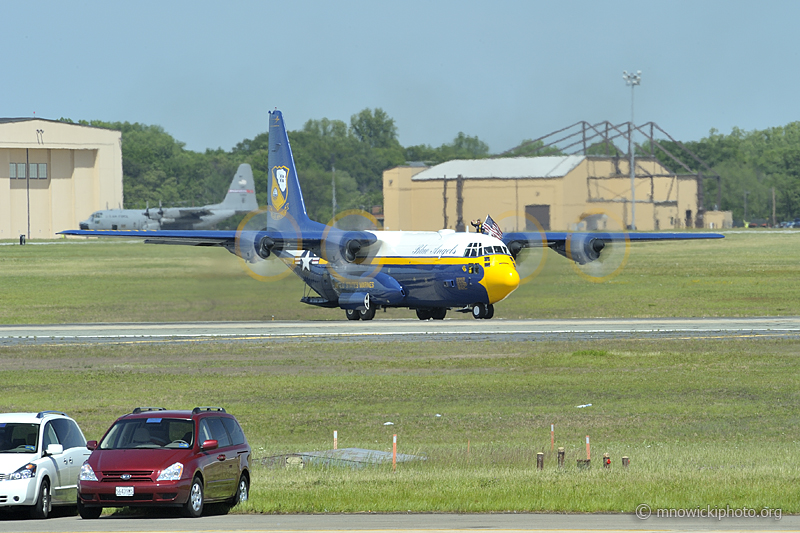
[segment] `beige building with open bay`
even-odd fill
[[[35,118],[0,118],[0,239],[19,239],[21,234],[34,239],[55,237],[58,231],[79,228],[79,222],[96,210],[121,207],[123,202],[122,176],[121,132],[89,126]]]
[[[431,167],[402,166],[383,172],[384,212],[384,230],[435,230],[446,228],[464,231],[472,220],[490,215],[500,224],[502,231],[574,231],[598,229],[617,230],[631,227],[632,215],[630,167],[627,159],[617,157],[571,155],[450,161]],[[636,159],[635,196],[635,228],[642,231],[682,229],[700,227],[730,227],[729,213],[703,211],[699,212],[698,175],[676,175],[651,158]]]

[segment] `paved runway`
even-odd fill
[[[706,338],[800,338],[800,317],[765,317],[761,318],[667,318],[639,319],[457,320],[431,321],[405,320],[280,322],[111,323],[51,325],[0,325],[0,345],[88,343],[184,342],[223,341],[232,342],[317,340],[321,339],[350,341],[355,339],[391,341],[402,340],[491,340],[495,339],[537,341],[650,338],[661,339]]]

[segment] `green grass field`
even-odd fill
[[[718,507],[780,508],[784,514],[800,512],[795,488],[800,475],[800,341],[776,339],[698,340],[677,341],[515,342],[295,342],[8,346],[0,348],[0,411],[65,410],[77,419],[89,438],[98,438],[116,417],[141,404],[187,409],[198,405],[222,405],[240,418],[256,459],[293,452],[331,449],[333,430],[339,431],[339,446],[391,451],[392,434],[398,434],[398,451],[426,456],[427,460],[390,467],[281,469],[255,465],[251,499],[239,512],[440,511],[575,511],[632,512],[639,503],[673,508]],[[0,323],[222,320],[343,320],[343,313],[300,305],[303,286],[291,277],[280,283],[259,283],[245,274],[235,257],[222,250],[108,241],[0,247]],[[569,262],[550,252],[541,274],[496,307],[499,318],[800,315],[800,233],[732,234],[722,241],[636,245],[619,277],[598,285],[576,274]],[[550,443],[550,423],[556,426],[556,445],[566,448],[566,468],[558,471]],[[585,435],[591,435],[594,468],[578,471],[575,460],[585,457]],[[412,318],[412,312],[396,309],[375,318]],[[612,468],[606,471],[595,464],[605,451],[612,455]],[[535,470],[536,452],[545,452],[545,471]],[[621,456],[630,456],[631,467],[622,469]]]
[[[147,245],[137,241],[61,240],[52,245],[0,246],[0,323],[14,324],[37,323],[185,321],[210,320],[343,320],[344,311],[315,308],[299,303],[305,286],[293,275],[275,283],[254,280],[235,256],[220,248]],[[547,250],[542,271],[496,307],[496,318],[758,316],[800,315],[800,232],[755,232],[751,233],[731,233],[723,240],[632,244],[629,259],[619,275],[604,283],[593,283],[576,273],[571,262]],[[414,312],[403,309],[379,313],[376,318],[415,318]],[[450,312],[449,318],[471,319],[470,315]]]
[[[800,374],[799,341],[785,340],[711,341],[661,341],[580,342],[364,343],[289,342],[10,347],[2,348],[0,411],[62,409],[76,417],[89,438],[98,438],[116,417],[141,404],[190,409],[196,405],[223,405],[240,419],[254,451],[252,498],[241,512],[434,511],[632,511],[641,502],[656,507],[732,506],[781,508],[784,513],[800,512],[794,488],[800,475]],[[391,451],[392,435],[397,433],[399,452],[427,456],[424,462],[400,465],[394,474],[389,467],[288,469],[260,467],[260,459],[286,453],[331,449],[333,430],[338,431],[339,446]],[[590,434],[594,461],[607,451],[613,459],[612,469],[577,470],[576,459],[585,458],[585,436]],[[566,469],[559,471],[550,448],[550,424],[556,424],[556,445],[566,448]],[[546,452],[546,470],[536,471],[535,455]],[[622,469],[621,456],[630,456],[631,467]]]

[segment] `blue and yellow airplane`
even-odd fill
[[[470,311],[476,319],[493,318],[495,304],[509,296],[521,283],[515,259],[524,248],[548,247],[581,265],[598,260],[609,242],[719,238],[723,235],[700,233],[621,233],[571,232],[507,233],[500,239],[488,234],[456,232],[448,229],[431,232],[407,231],[348,231],[311,220],[307,214],[282,114],[277,109],[270,114],[269,143],[269,204],[266,210],[266,227],[258,230],[218,231],[174,230],[144,231],[109,231],[69,230],[60,233],[71,235],[144,237],[148,243],[205,246],[221,246],[248,261],[277,257],[317,294],[300,300],[310,305],[344,309],[349,320],[371,320],[379,308],[399,307],[414,309],[419,319],[444,319],[448,310]]]

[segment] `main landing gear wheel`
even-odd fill
[[[416,310],[416,314],[419,320],[428,320],[432,318],[433,314],[431,309],[423,309],[419,308],[417,309]]]
[[[368,309],[367,309],[360,311],[359,312],[361,320],[371,320],[374,318],[376,311],[376,307],[372,306]]]
[[[446,316],[447,312],[447,308],[434,308],[431,313],[431,317],[435,320],[443,320]]]
[[[361,318],[361,314],[358,310],[352,309],[347,309],[346,312],[346,316],[348,320],[353,320],[353,321],[362,319]]]
[[[494,314],[494,308],[492,304],[484,304],[480,302],[474,305],[472,309],[472,314],[475,319],[491,319]]]

